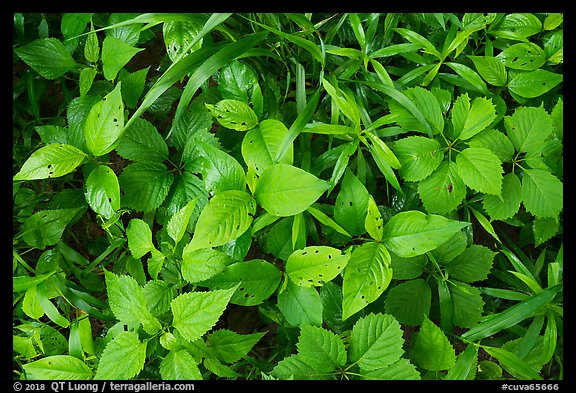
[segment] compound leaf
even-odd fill
[[[471,245],[447,265],[446,269],[450,276],[455,278],[455,279],[469,283],[486,279],[491,269],[494,257],[495,257],[496,253],[481,245]]]
[[[522,201],[521,182],[517,175],[513,173],[509,173],[503,178],[501,195],[484,195],[483,206],[486,211],[492,220],[504,220],[511,217],[517,213],[520,207]]]
[[[440,143],[433,139],[419,136],[413,136],[401,139],[395,143],[394,151],[401,164],[399,171],[400,176],[406,180],[416,182],[424,179],[434,172],[442,162],[444,155],[440,148]]]
[[[466,140],[471,138],[488,127],[493,122],[496,117],[496,112],[495,107],[492,103],[491,99],[487,99],[483,97],[477,97],[470,103],[467,92],[457,98],[451,112],[454,131],[454,135],[460,139]]]
[[[466,186],[460,176],[457,169],[456,163],[449,161],[443,161],[433,173],[428,177],[420,182],[418,188],[418,192],[427,211],[431,213],[440,213],[438,214],[448,213],[457,208],[466,196]]]
[[[540,107],[523,107],[516,109],[513,115],[504,117],[504,122],[508,137],[518,152],[539,152],[544,142],[551,134],[553,130],[553,120],[541,105]]]

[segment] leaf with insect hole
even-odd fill
[[[120,191],[118,179],[115,173],[107,165],[100,165],[92,171],[86,180],[86,199],[92,210],[101,215],[106,219],[110,219],[116,210],[120,209]]]
[[[248,104],[241,101],[230,99],[224,99],[213,105],[206,103],[205,106],[209,109],[212,114],[222,126],[238,131],[246,131],[255,127],[258,123],[258,119],[253,109]]]
[[[124,130],[124,106],[121,94],[121,83],[118,83],[115,88],[91,108],[84,124],[84,132],[88,149],[94,156],[101,156],[109,152],[114,149]]]
[[[19,172],[13,178],[14,181],[21,180],[34,180],[59,177],[63,176],[75,170],[84,160],[87,156],[84,152],[73,146],[65,144],[48,144],[33,152],[21,167]]]
[[[350,254],[344,254],[338,249],[327,246],[310,246],[293,252],[288,258],[286,262],[286,273],[291,280],[298,285],[307,287],[316,286],[320,286],[333,279],[344,269],[350,258]]]

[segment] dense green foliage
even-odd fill
[[[546,379],[563,380],[563,14],[493,14],[16,14],[13,27],[13,379]]]

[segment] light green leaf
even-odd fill
[[[306,209],[311,215],[323,225],[334,230],[335,231],[347,237],[351,237],[351,235],[343,228],[339,225],[331,218],[320,210],[319,210],[311,206]],[[296,248],[293,244],[293,248],[296,249]],[[304,223],[302,220],[302,226]]]
[[[43,77],[50,80],[58,78],[75,67],[76,63],[65,45],[56,38],[42,38],[33,41],[24,46],[13,49],[16,54],[20,58],[35,71]]]
[[[487,99],[483,97],[478,97],[473,100],[471,106],[467,92],[459,97],[455,102],[451,112],[454,131],[454,135],[461,140],[466,140],[471,138],[488,127],[493,122],[496,117],[496,112],[495,107],[492,103],[491,99]]]
[[[418,136],[411,136],[397,141],[394,146],[394,151],[401,165],[399,172],[400,176],[407,181],[419,181],[424,179],[437,169],[443,160],[444,154],[440,147],[440,143],[434,139]]]
[[[433,371],[450,370],[455,364],[456,360],[455,351],[442,330],[426,317],[425,317],[415,340],[414,345],[411,351],[410,358],[415,364],[427,370]]]
[[[163,380],[203,380],[202,375],[195,360],[186,349],[180,349],[178,350],[171,350],[161,362],[159,371]]]
[[[138,337],[138,333],[134,331],[123,331],[107,344],[103,352],[99,361],[97,370],[94,380],[127,380],[133,378],[143,369],[146,358],[146,342],[142,343]]]
[[[89,366],[82,361],[73,356],[67,355],[56,355],[44,357],[38,360],[26,363],[21,367],[25,370],[26,379],[31,380],[91,380],[93,375],[92,371]]]
[[[34,180],[59,177],[74,171],[84,160],[87,156],[84,152],[73,146],[65,144],[57,144],[55,143],[46,145],[35,151],[31,155],[22,166],[17,174],[13,178],[14,181],[21,180]]]
[[[459,354],[456,360],[455,364],[448,372],[444,378],[446,380],[473,380],[476,374],[476,369],[481,367],[478,364],[478,346],[472,344],[468,344],[465,350]]]
[[[420,182],[418,188],[418,192],[422,201],[428,212],[441,214],[450,212],[457,208],[464,199],[466,195],[466,186],[460,176],[457,169],[456,163],[449,161],[443,161],[433,173],[427,178]]]
[[[223,252],[211,248],[199,249],[191,249],[188,245],[183,248],[181,270],[183,278],[188,282],[195,283],[212,278],[214,276],[224,271],[227,266],[235,262],[232,258]]]
[[[284,358],[280,361],[278,363],[271,372],[271,375],[276,378],[284,380],[312,380],[327,379],[327,376],[318,372],[311,366],[307,363],[303,356],[298,354],[294,354]]]
[[[366,230],[371,237],[378,242],[380,242],[382,238],[383,232],[383,219],[377,205],[372,196],[371,195],[368,201],[367,213],[365,221],[365,226]]]
[[[533,214],[537,217],[557,217],[563,208],[563,184],[559,179],[547,171],[539,169],[526,169],[523,171],[522,188],[522,200],[527,211]]]
[[[140,258],[149,252],[155,249],[155,247],[152,241],[152,232],[148,224],[140,219],[133,218],[135,219],[131,219],[126,230],[126,234],[128,239],[128,244],[131,254],[136,258]]]
[[[546,17],[543,23],[543,29],[546,30],[552,30],[556,28],[562,24],[563,22],[563,14],[561,13],[549,13]]]
[[[416,326],[422,323],[424,316],[428,316],[431,305],[431,290],[428,284],[421,278],[416,279],[403,282],[391,288],[386,296],[385,307],[386,312],[392,315],[401,323],[412,326]]]
[[[532,71],[536,70],[546,63],[546,54],[536,43],[518,43],[508,47],[495,57],[504,64],[508,68],[527,71]]]
[[[536,98],[546,93],[555,87],[563,81],[563,75],[554,73],[543,69],[536,69],[538,70],[518,73],[510,79],[507,86],[510,91],[511,92],[523,98]]]
[[[137,211],[149,212],[159,207],[167,196],[175,176],[168,171],[165,165],[160,163],[151,163],[137,162],[129,165],[125,168],[119,178],[120,187],[124,192],[122,196],[123,205],[131,208]]]
[[[261,175],[263,171],[274,164],[276,159],[277,154],[284,139],[288,133],[288,130],[282,122],[274,119],[265,119],[256,127],[248,131],[245,135],[242,142],[241,149],[242,155],[246,164],[249,168],[253,168],[257,175]],[[291,144],[282,157],[278,158],[278,163],[292,165],[293,163],[293,147]]]
[[[198,49],[202,46],[202,37],[190,47],[189,46],[195,39],[202,26],[194,20],[174,20],[172,21],[167,21],[162,24],[162,34],[167,54],[172,62],[176,61],[177,59]]]
[[[503,163],[511,160],[515,152],[514,147],[508,137],[503,133],[498,130],[492,129],[487,129],[477,134],[471,139],[467,141],[468,147],[479,148],[485,148],[493,152]]]
[[[388,286],[392,278],[391,257],[386,248],[378,243],[368,242],[357,248],[352,252],[344,273],[342,288],[343,297],[342,308],[342,319],[345,320],[379,298],[380,296]]]
[[[197,222],[193,237],[189,245],[190,249],[195,249],[220,246],[236,239],[246,231],[250,226],[256,211],[256,203],[252,197],[246,191],[232,190],[227,190],[219,193],[214,196],[203,209]]]
[[[138,119],[127,128],[122,136],[122,138],[116,147],[116,151],[123,157],[131,161],[148,162],[156,162],[160,163],[168,158],[168,148],[164,140],[157,130],[155,126],[146,120],[142,119]]]
[[[459,63],[449,62],[443,63],[451,68],[467,82],[468,82],[471,87],[482,94],[489,95],[489,91],[486,85],[480,76],[475,71],[463,64]]]
[[[403,333],[398,322],[393,316],[386,314],[370,314],[358,320],[352,330],[349,341],[350,342],[349,355],[350,361],[357,363],[362,371],[370,371],[388,366],[398,361],[404,352],[403,347],[404,341],[402,337]]]
[[[473,62],[478,72],[483,79],[491,85],[500,87],[506,85],[507,79],[507,74],[505,66],[499,58],[490,56],[468,56]]]
[[[311,286],[307,287],[294,284],[291,280],[287,280],[285,288],[277,295],[277,304],[278,308],[288,323],[294,326],[301,326],[308,325],[321,326],[323,321],[323,304],[317,289]]]
[[[466,250],[455,258],[445,267],[450,276],[458,280],[469,283],[486,279],[491,269],[494,258],[496,253],[481,245],[472,244]]]
[[[298,352],[302,359],[318,373],[329,373],[339,367],[346,366],[347,355],[344,343],[340,337],[334,333],[320,327],[305,325],[301,329],[297,344]]]
[[[258,123],[258,119],[253,109],[248,104],[241,101],[230,99],[225,99],[218,102],[214,105],[206,103],[205,106],[209,109],[212,114],[222,126],[238,131],[246,131],[255,127]]]
[[[213,327],[224,311],[229,301],[237,287],[221,290],[213,290],[206,292],[189,292],[176,297],[171,303],[171,307],[173,315],[173,325],[184,338],[189,341],[193,341],[201,337]]]
[[[538,107],[521,107],[515,110],[513,115],[504,117],[504,124],[509,138],[518,152],[536,152],[540,151],[544,141],[550,136],[553,131],[553,121],[544,108],[542,106]]]
[[[434,249],[449,239],[457,232],[471,223],[451,220],[439,215],[431,214],[426,215],[425,213],[418,211],[405,211],[395,215],[385,224],[382,242],[389,250],[401,257],[406,258],[423,254]]]
[[[94,79],[97,74],[97,68],[87,67],[82,69],[80,73],[79,80],[79,84],[80,96],[86,95],[92,86]]]
[[[367,215],[368,203],[370,196],[366,188],[350,170],[346,169],[340,186],[340,190],[336,198],[334,210],[334,220],[344,228],[350,235],[355,236],[365,233],[365,220]]]
[[[90,152],[95,156],[101,156],[113,150],[122,135],[124,128],[124,106],[121,94],[121,83],[118,83],[115,88],[91,108],[84,124],[84,133],[86,140],[86,144]]]
[[[459,153],[456,158],[456,165],[459,175],[467,186],[479,192],[495,195],[500,195],[502,186],[502,176],[503,170],[499,158],[489,150],[484,148],[467,148]]]
[[[311,246],[295,251],[287,258],[285,272],[292,281],[298,285],[307,287],[314,286],[320,286],[333,279],[344,269],[350,258],[350,254],[344,254],[338,249],[327,246]]]
[[[139,52],[144,50],[144,48],[136,48],[115,37],[107,35],[102,44],[102,57],[103,73],[105,78],[110,81],[114,80],[119,72],[132,58],[135,55]]]
[[[238,290],[233,295],[230,300],[230,303],[244,306],[252,306],[260,304],[271,296],[275,292],[279,285],[281,280],[281,273],[276,266],[269,262],[259,259],[253,259],[255,260],[243,261],[227,265],[222,272],[205,281],[197,285],[206,286],[212,289],[226,289],[238,286]]]
[[[521,183],[519,178],[514,173],[510,173],[503,177],[501,196],[493,195],[484,195],[483,206],[486,211],[492,220],[504,220],[513,216],[518,212],[522,199]]]
[[[386,367],[368,371],[364,371],[362,375],[364,379],[371,380],[408,380],[412,381],[417,380],[421,380],[420,372],[416,368],[408,359],[402,358],[394,363]]]
[[[191,216],[198,201],[198,196],[194,199],[189,201],[186,206],[181,209],[172,216],[166,225],[166,229],[169,236],[177,243],[181,240],[185,233]]]
[[[208,335],[206,342],[208,348],[212,349],[220,360],[226,363],[234,363],[246,356],[252,348],[267,332],[262,332],[250,334],[239,334],[233,331],[223,329],[219,329]]]
[[[101,215],[106,219],[110,219],[115,212],[120,208],[120,192],[118,179],[110,167],[101,164],[92,171],[86,180],[86,199],[92,210]]]
[[[260,206],[270,213],[277,216],[291,216],[302,212],[318,199],[330,186],[328,182],[322,180],[300,168],[286,164],[275,164],[266,169],[262,174],[257,182],[254,197]]]
[[[534,221],[532,226],[536,248],[545,242],[553,237],[558,233],[559,225],[557,218],[549,217],[537,217]]]

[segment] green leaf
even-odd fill
[[[529,13],[513,13],[511,14],[506,14],[497,26],[498,29],[507,30],[511,31],[518,36],[526,38],[538,33],[542,31],[542,24],[536,15]]]
[[[465,350],[459,354],[456,360],[455,364],[448,372],[444,378],[446,380],[473,380],[476,374],[476,369],[481,367],[478,364],[478,346],[472,344],[468,344]]]
[[[378,242],[380,242],[382,238],[383,232],[383,219],[377,205],[372,196],[371,195],[368,201],[367,213],[365,221],[365,226],[366,230],[371,237]]]
[[[305,210],[321,196],[330,186],[328,182],[322,180],[300,168],[286,164],[276,164],[267,168],[262,174],[257,182],[254,197],[260,206],[270,213],[277,216],[290,216],[298,214]]]
[[[31,380],[91,380],[93,376],[92,369],[81,360],[69,355],[55,355],[46,357],[22,365],[23,370],[25,371],[26,379]]]
[[[471,87],[482,94],[489,95],[489,91],[486,85],[482,79],[475,71],[463,64],[459,63],[449,62],[443,63],[451,68],[467,82],[469,83]]]
[[[248,104],[241,101],[230,99],[225,99],[218,102],[214,105],[206,103],[205,106],[209,109],[212,114],[222,126],[238,131],[245,131],[254,128],[258,123],[258,119],[254,111]]]
[[[127,380],[133,378],[143,369],[146,358],[146,350],[147,344],[140,342],[137,331],[123,331],[107,344],[106,347],[102,353],[94,379],[97,380]]]
[[[452,297],[453,307],[454,324],[460,327],[469,328],[473,326],[482,318],[482,314],[484,303],[480,292],[477,288],[465,283],[454,281],[449,282],[450,293]]]
[[[72,172],[83,162],[87,155],[76,147],[66,144],[59,144],[53,143],[42,147],[32,153],[28,159],[24,163],[17,174],[13,178],[14,181],[21,180],[36,180],[40,179],[60,177]]]
[[[140,258],[149,252],[155,249],[155,247],[152,241],[152,232],[148,224],[140,219],[133,218],[135,219],[131,219],[126,230],[126,234],[128,239],[128,244],[131,254],[136,258]]]
[[[466,196],[466,187],[458,172],[456,163],[449,161],[443,161],[433,173],[428,177],[420,182],[418,188],[418,192],[423,203],[428,212],[441,214],[450,212],[457,208]]]
[[[518,378],[529,380],[543,380],[539,373],[524,360],[514,353],[501,348],[487,347],[484,346],[483,349],[493,357],[497,359],[504,368],[517,375]]]
[[[100,55],[100,51],[98,37],[94,31],[91,25],[91,33],[86,36],[86,40],[84,48],[84,57],[92,63],[96,63],[99,59]]]
[[[208,203],[204,208],[198,219],[192,240],[188,246],[192,249],[221,246],[236,239],[246,231],[250,226],[256,211],[256,203],[252,197],[245,191],[233,190],[227,190],[216,194]]]
[[[144,50],[144,48],[136,48],[113,36],[107,35],[102,44],[102,67],[104,76],[107,80],[111,81],[115,79],[119,71],[139,52]]]
[[[298,354],[294,354],[284,358],[280,361],[278,363],[271,372],[271,375],[279,379],[302,380],[310,380],[327,379],[326,375],[319,373],[311,366],[307,363],[303,356]]]
[[[557,217],[563,208],[563,184],[559,179],[547,171],[539,169],[525,169],[523,172],[522,187],[522,200],[527,211],[533,214],[537,217]]]
[[[218,89],[221,93],[224,99],[234,99],[248,104],[252,103],[257,114],[256,104],[258,92],[261,94],[260,88],[256,74],[251,67],[238,60],[234,60],[229,64],[223,67],[220,71],[218,77]]]
[[[128,165],[123,171],[119,178],[120,187],[124,192],[122,195],[122,200],[124,205],[138,211],[149,212],[159,207],[167,196],[175,176],[168,171],[165,165],[160,163],[143,163],[137,162]]]
[[[418,211],[405,211],[395,215],[385,224],[382,242],[389,250],[401,257],[407,258],[423,254],[434,249],[449,239],[456,233],[470,224],[466,222],[462,222],[448,219],[442,216],[431,214],[426,215],[425,213]]]
[[[160,323],[148,310],[146,306],[146,299],[144,289],[139,285],[135,279],[127,275],[118,275],[107,271],[105,272],[106,286],[110,308],[116,317],[122,322],[131,327],[138,326],[141,322],[144,329],[147,333],[152,335],[158,332],[162,327]]]
[[[208,335],[206,342],[208,348],[213,349],[217,357],[222,361],[228,363],[234,363],[246,356],[252,348],[267,332],[262,332],[250,334],[239,334],[233,331],[223,329],[219,329]]]
[[[427,370],[434,371],[449,370],[455,365],[456,361],[455,351],[448,339],[442,330],[426,317],[425,317],[415,340],[414,345],[411,351],[410,358],[415,364]]]
[[[212,289],[226,289],[238,286],[238,290],[233,295],[230,300],[230,303],[244,306],[252,306],[260,304],[271,296],[275,292],[279,285],[281,280],[281,273],[276,266],[269,262],[259,259],[257,259],[228,264],[222,272],[214,276],[208,280],[200,283],[197,285],[207,286]]]
[[[454,259],[445,267],[450,276],[455,278],[455,279],[469,283],[482,280],[487,279],[496,253],[481,245],[472,244],[465,251]]]
[[[392,315],[401,323],[412,326],[416,326],[422,323],[424,316],[428,316],[431,305],[431,290],[428,284],[422,279],[417,279],[403,282],[391,288],[386,296],[385,307],[386,312]]]
[[[174,62],[181,57],[198,49],[202,46],[202,38],[198,39],[196,43],[193,43],[202,26],[194,20],[176,20],[172,21],[167,21],[162,24],[162,34],[167,53],[171,61]]]
[[[315,288],[302,286],[295,284],[290,280],[288,280],[283,290],[278,293],[277,298],[277,304],[278,308],[288,323],[294,326],[301,326],[308,325],[321,326],[323,321],[323,305],[319,294]]]
[[[563,75],[554,73],[543,69],[536,69],[538,70],[518,73],[510,79],[507,86],[510,92],[524,98],[536,98],[546,93],[555,87],[563,81]]]
[[[229,289],[217,290],[213,290],[206,292],[189,292],[181,295],[172,300],[171,305],[173,316],[173,325],[184,338],[189,341],[193,341],[201,337],[213,327],[224,311],[237,287]]]
[[[504,124],[509,138],[518,152],[539,152],[545,140],[550,136],[553,131],[553,121],[544,108],[541,106],[539,107],[521,107],[515,110],[513,115],[504,117]]]
[[[339,225],[331,218],[320,210],[319,210],[311,206],[306,209],[311,215],[323,225],[334,230],[335,231],[347,237],[351,237],[351,235],[343,228]]]
[[[483,97],[478,97],[473,100],[471,106],[467,93],[459,96],[455,102],[451,112],[454,131],[454,136],[462,140],[466,140],[471,138],[488,127],[493,122],[496,117],[496,112],[495,107],[492,103],[491,99],[487,99]]]
[[[534,238],[536,247],[541,245],[548,240],[555,236],[558,232],[559,227],[559,223],[557,219],[552,217],[537,217],[534,221],[532,226],[533,230]]]
[[[394,151],[401,164],[399,171],[400,176],[407,181],[419,181],[424,179],[437,169],[443,159],[444,155],[440,148],[440,144],[436,140],[419,136],[411,136],[397,141],[394,146]]]
[[[118,179],[110,167],[103,165],[98,165],[90,174],[86,180],[86,199],[92,210],[101,215],[106,219],[110,219],[115,212],[120,208],[120,191]]]
[[[97,68],[87,67],[82,69],[79,78],[79,84],[80,96],[86,95],[92,86],[94,79],[97,74]]]
[[[507,74],[505,66],[501,59],[499,57],[485,56],[468,56],[473,62],[479,74],[485,81],[494,86],[501,87],[506,85],[507,79]]]
[[[184,279],[190,283],[195,283],[209,279],[224,271],[227,266],[235,262],[232,258],[223,252],[209,248],[201,249],[192,249],[187,245],[184,249],[182,255],[181,273]]]
[[[546,63],[546,53],[535,43],[518,43],[508,47],[495,57],[507,67],[512,69],[528,71],[532,71],[536,70]]]
[[[277,154],[284,139],[288,133],[288,130],[282,122],[274,119],[265,119],[254,128],[248,131],[244,136],[241,147],[242,156],[248,168],[253,168],[257,175],[261,175],[263,171],[274,164],[276,159]],[[291,144],[282,157],[279,157],[277,163],[293,165],[293,147]]]
[[[518,212],[522,199],[521,181],[514,173],[510,173],[503,177],[501,196],[493,195],[484,195],[483,206],[486,211],[492,220],[504,220],[513,216]]]
[[[347,355],[344,343],[340,337],[332,332],[316,326],[304,325],[301,330],[297,345],[299,356],[318,373],[329,373],[339,367],[346,366]]]
[[[89,151],[95,156],[101,156],[113,150],[120,138],[124,130],[124,106],[121,94],[121,83],[118,83],[115,88],[96,104],[92,106],[84,124],[84,133]]]
[[[28,245],[42,250],[47,246],[55,245],[61,238],[67,226],[74,218],[81,208],[72,208],[68,209],[42,210],[26,218],[23,224],[23,233],[22,238]]]
[[[314,286],[320,286],[336,277],[346,266],[350,258],[350,254],[344,254],[338,249],[327,246],[311,246],[295,251],[287,258],[285,272],[292,281],[298,285],[307,287]]]
[[[546,17],[543,23],[543,29],[546,30],[552,30],[556,28],[562,24],[563,22],[563,14],[561,13],[549,13]]]
[[[168,158],[168,148],[164,140],[157,130],[155,126],[146,120],[142,119],[137,119],[131,126],[126,129],[120,141],[116,147],[117,153],[126,159],[133,161],[146,162],[156,162],[160,163]]]
[[[442,132],[444,128],[444,119],[440,105],[437,99],[432,92],[421,87],[413,87],[405,90],[405,94],[411,101],[424,118],[427,126],[431,128],[434,135]],[[406,106],[402,101],[390,101],[390,111],[392,114],[405,115],[396,121],[404,130],[415,130],[425,133],[427,128],[422,126],[422,120],[414,114],[414,110],[410,106]]]
[[[364,379],[373,380],[421,380],[420,372],[416,368],[408,359],[401,358],[394,363],[386,367],[368,371],[364,371],[362,375]]]
[[[404,341],[402,337],[403,333],[398,322],[393,316],[386,314],[370,314],[358,320],[352,330],[349,341],[350,342],[349,355],[350,361],[357,363],[362,371],[370,371],[388,366],[398,361],[404,352],[403,347]]]
[[[508,137],[500,131],[493,129],[487,129],[477,134],[471,139],[467,141],[468,147],[479,148],[485,148],[493,152],[503,163],[511,160],[515,152],[514,147]]]
[[[456,158],[456,165],[459,175],[467,186],[477,191],[493,195],[500,195],[502,186],[502,176],[503,170],[500,161],[496,155],[489,150],[484,148],[467,148],[459,153]]]
[[[183,349],[171,350],[161,362],[159,371],[163,380],[203,380],[202,375],[195,360],[187,350]]]
[[[368,203],[370,196],[366,188],[348,168],[345,171],[335,203],[334,208],[334,220],[339,224],[352,236],[360,235],[366,232],[365,227],[365,220],[367,215]]]
[[[23,61],[44,78],[51,80],[58,78],[75,67],[76,63],[65,45],[56,38],[42,38],[33,41],[26,45],[21,47],[15,48],[14,51]]]
[[[194,199],[189,201],[186,206],[181,209],[172,216],[166,225],[166,229],[169,236],[177,243],[181,240],[185,233],[191,216],[198,201],[198,196]]]

